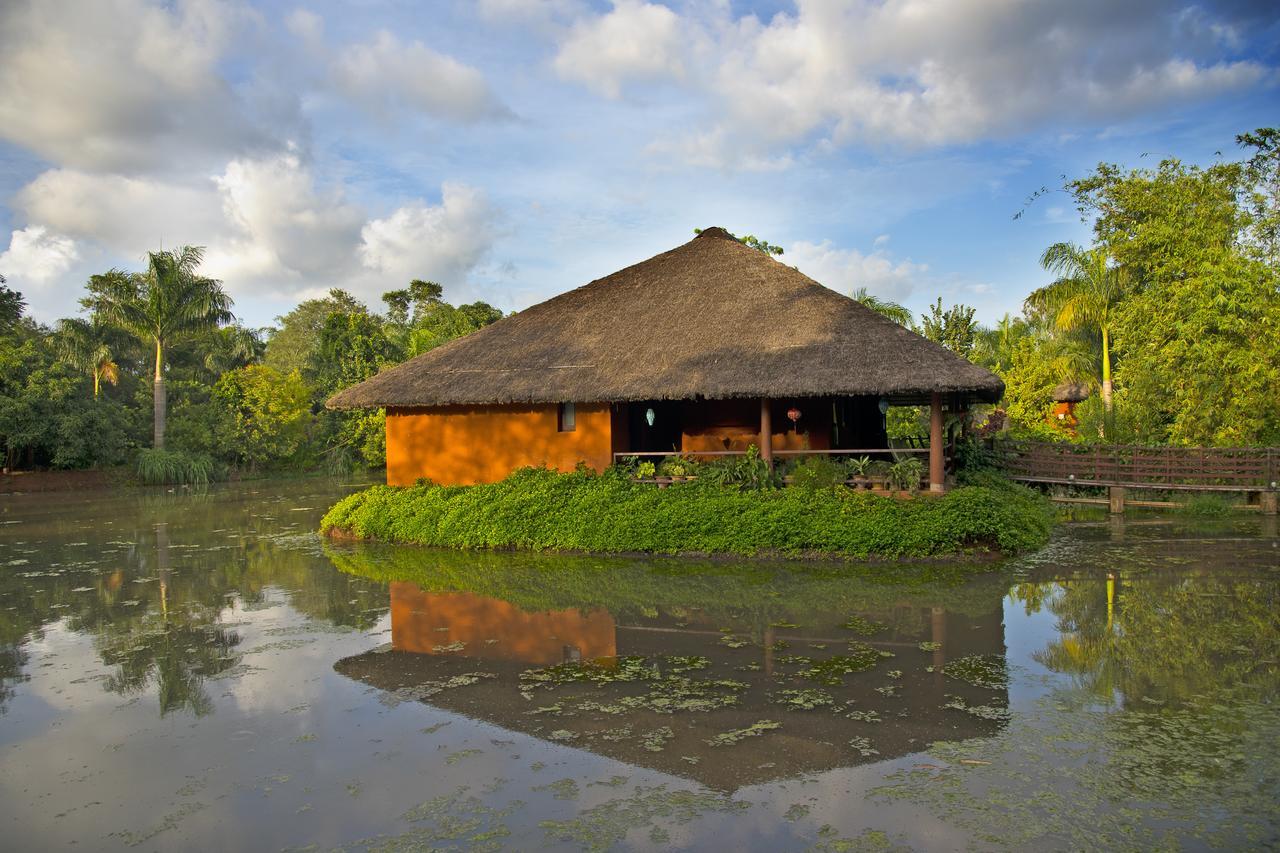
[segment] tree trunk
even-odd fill
[[[95,368],[93,380],[94,382],[94,400],[97,401],[100,389],[100,378],[101,374],[97,368]]]
[[[1105,411],[1109,414],[1112,409],[1112,387],[1109,350],[1109,334],[1105,326],[1102,330],[1102,394]]]
[[[161,344],[157,340],[156,353],[156,364],[154,382],[154,420],[153,445],[155,449],[164,449],[167,406],[165,383],[163,375],[163,352]]]

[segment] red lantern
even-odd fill
[[[800,418],[802,413],[797,407],[793,406],[787,410],[786,415],[793,422],[793,426]]]

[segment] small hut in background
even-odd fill
[[[1087,399],[1090,395],[1090,390],[1087,384],[1081,382],[1065,381],[1054,388],[1053,393],[1053,404],[1049,417],[1050,422],[1065,428],[1074,434],[1078,424],[1078,420],[1075,414],[1075,408],[1077,404]]]
[[[383,372],[332,397],[331,408],[387,408],[387,477],[390,484],[405,485],[424,477],[441,484],[492,482],[530,464],[569,471],[582,462],[598,470],[632,454],[735,454],[754,444],[771,464],[775,453],[862,453],[888,449],[884,414],[890,404],[931,406],[931,439],[927,453],[930,489],[944,488],[943,412],[961,413],[974,403],[998,401],[1005,387],[997,376],[757,250],[746,247],[721,228],[709,228],[684,245],[533,306]]]

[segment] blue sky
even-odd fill
[[[1234,154],[1234,134],[1276,122],[1280,21],[1271,3],[1031,2],[980,0],[767,3],[526,0],[422,3],[392,0],[318,3],[110,0],[7,0],[0,13],[0,269],[43,321],[73,313],[86,276],[113,266],[138,268],[147,249],[186,243],[208,246],[207,270],[225,281],[243,321],[256,326],[331,287],[344,287],[370,302],[413,277],[435,278],[453,301],[487,300],[508,311],[526,306],[684,242],[698,226],[720,225],[785,246],[785,260],[838,291],[862,287],[920,310],[935,298],[977,306],[980,319],[991,323],[1046,279],[1035,261],[1046,244],[1089,237],[1064,194],[1050,192],[1014,221],[1028,194],[1108,160],[1134,166],[1171,154],[1199,163]]]

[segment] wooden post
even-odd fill
[[[1277,516],[1280,493],[1274,490],[1260,492],[1260,505],[1263,515]]]
[[[1125,503],[1126,489],[1122,486],[1111,486],[1109,489],[1109,510],[1112,515],[1123,515],[1125,511]]]
[[[773,465],[772,431],[770,402],[769,398],[761,398],[760,403],[760,451],[761,457],[771,469]]]
[[[941,393],[934,392],[931,401],[929,464],[929,480],[931,492],[945,492],[945,476],[943,438],[943,419]]]

